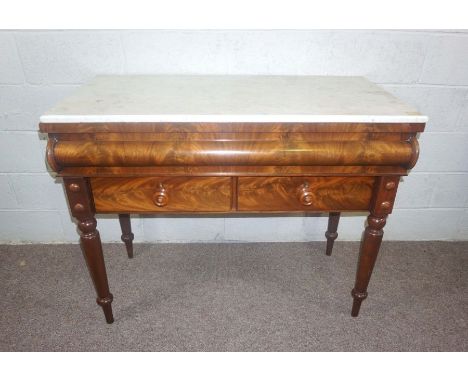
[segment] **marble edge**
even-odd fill
[[[141,122],[150,123],[426,123],[429,117],[422,115],[319,115],[54,115],[50,115],[43,115],[39,118],[41,123],[137,123]]]

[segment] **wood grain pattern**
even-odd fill
[[[415,133],[389,132],[391,133],[375,132],[339,132],[335,133],[329,132],[299,132],[295,133],[285,132],[246,132],[242,133],[224,132],[214,132],[210,133],[204,132],[160,132],[150,133],[130,132],[122,133],[104,133],[100,132],[92,133],[61,133],[53,134],[56,140],[61,141],[161,141],[166,142],[189,141],[297,141],[361,141],[370,140],[403,141],[407,140]]]
[[[231,179],[227,177],[200,177],[196,178],[178,177],[150,177],[146,178],[91,178],[91,185],[94,196],[95,207],[97,212],[149,212],[153,213],[174,211],[193,212],[228,212],[231,208]],[[167,200],[158,204],[157,196],[163,187]]]
[[[49,137],[47,144],[46,151],[46,156],[47,162],[49,166],[53,171],[58,172],[62,169],[60,167],[57,163],[55,159],[54,150],[57,140],[55,137]]]
[[[233,141],[221,142],[217,141],[195,142],[186,141],[174,142],[90,142],[58,141],[53,148],[55,161],[60,167],[87,166],[118,167],[135,166],[182,166],[225,165],[287,165],[291,166],[312,165],[332,166],[337,165],[361,166],[370,165],[395,165],[408,166],[413,158],[413,145],[408,142],[378,141],[323,142],[265,142]]]
[[[373,177],[240,177],[238,187],[238,211],[338,211],[367,210],[371,199],[374,181]],[[305,187],[309,191],[307,202],[301,201]]]
[[[401,175],[407,175],[408,170],[404,167],[400,166],[256,166],[253,165],[249,166],[158,166],[138,167],[134,166],[128,167],[67,167],[62,169],[57,173],[61,176],[116,177],[134,177],[157,176],[190,176],[194,177],[217,176],[316,176],[324,175],[345,176],[360,176],[367,175],[378,176],[390,174]]]
[[[236,133],[249,132],[290,132],[294,133],[303,132],[409,132],[423,132],[425,125],[424,123],[142,123],[39,123],[40,132],[47,133],[87,133],[102,132],[106,133],[145,132],[232,132]]]

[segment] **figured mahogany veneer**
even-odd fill
[[[343,211],[366,210],[371,199],[374,181],[373,177],[240,177],[238,185],[238,211]]]
[[[230,210],[232,201],[231,186],[231,179],[226,177],[150,177],[148,178],[91,178],[91,186],[94,196],[94,201],[97,212],[137,212],[141,213],[176,212],[226,212]]]
[[[122,167],[133,166],[162,166],[247,165],[253,163],[266,166],[271,165],[363,165],[407,165],[413,160],[413,150],[410,142],[390,142],[374,140],[361,142],[357,141],[333,142],[289,142],[209,141],[198,142],[188,141],[176,142],[97,142],[88,142],[66,141],[57,143],[54,148],[55,163],[60,167],[79,167],[84,166],[107,167],[118,166]]]
[[[100,213],[129,211],[142,213],[199,212],[271,212],[316,211],[356,211],[368,209],[372,194],[375,178],[370,177],[221,177],[150,177],[146,178],[92,178],[91,183],[96,211]]]

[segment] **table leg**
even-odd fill
[[[328,227],[326,232],[325,235],[327,239],[326,251],[326,255],[330,256],[332,253],[333,246],[334,242],[338,236],[337,230],[339,222],[340,216],[340,212],[330,212],[329,215],[328,223]]]
[[[368,224],[365,229],[361,245],[356,277],[355,285],[351,293],[353,297],[352,316],[357,317],[359,313],[362,301],[367,297],[367,289],[371,276],[378,254],[382,240],[387,217],[391,213],[396,195],[399,179],[397,175],[377,178],[370,207],[370,214],[367,219]]]
[[[386,223],[386,217],[380,217],[370,214],[367,220],[368,224],[365,230],[361,247],[355,284],[352,294],[353,298],[352,316],[357,318],[362,301],[367,297],[367,289],[379,250],[383,236],[383,228]]]
[[[90,219],[79,221],[78,226],[81,232],[80,234],[83,253],[87,263],[89,271],[97,293],[97,303],[102,307],[107,323],[111,323],[114,322],[111,304],[113,300],[113,297],[109,290],[108,282],[103,255],[101,242],[99,233],[96,229],[97,224],[95,218],[90,218]]]
[[[130,215],[128,214],[119,214],[119,221],[121,228],[122,232],[121,239],[125,244],[127,252],[127,254],[129,258],[133,258],[133,244],[134,235],[131,230],[131,226]]]
[[[102,307],[107,323],[114,322],[111,304],[114,299],[109,289],[107,275],[99,232],[96,228],[97,224],[95,217],[94,206],[92,195],[88,180],[84,178],[65,178],[64,182],[70,208],[72,215],[78,220],[77,224],[80,232],[80,241],[83,253],[97,294],[97,303]]]

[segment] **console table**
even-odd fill
[[[207,213],[217,214],[318,212],[329,213],[326,254],[331,255],[341,211],[369,211],[362,242],[353,292],[352,317],[357,316],[362,302],[367,296],[367,288],[380,246],[387,217],[392,211],[399,181],[416,163],[419,152],[416,134],[423,131],[427,118],[362,77],[296,76],[100,76],[44,114],[40,120],[40,132],[48,134],[47,162],[58,177],[62,177],[71,213],[76,220],[80,233],[82,248],[97,294],[97,303],[102,307],[108,324],[113,322],[112,302],[99,233],[96,228],[95,213],[118,214],[128,257],[133,257],[130,214]]]

